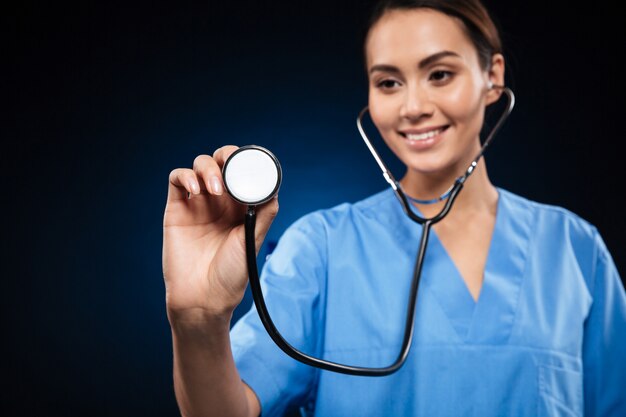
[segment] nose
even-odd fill
[[[429,98],[428,92],[416,84],[409,84],[405,92],[404,102],[403,103],[400,112],[400,116],[412,120],[417,120],[428,115],[432,114],[432,104]]]

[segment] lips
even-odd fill
[[[412,141],[421,141],[425,140],[430,139],[438,135],[447,129],[450,125],[444,125],[446,126],[431,127],[419,129],[403,130],[398,132],[400,135]]]
[[[436,126],[419,129],[411,129],[403,130],[398,132],[401,136],[405,138],[405,142],[414,150],[425,150],[437,144],[442,139],[443,135],[442,134],[449,128],[448,124],[443,126]]]

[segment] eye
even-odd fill
[[[390,79],[386,79],[378,82],[376,84],[377,87],[380,88],[384,90],[386,89],[390,89],[396,86],[398,83],[397,81]]]
[[[440,84],[448,81],[453,77],[454,73],[450,71],[440,70],[431,73],[430,78],[433,81]]]

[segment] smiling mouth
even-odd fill
[[[425,141],[429,139],[433,138],[441,133],[446,130],[450,126],[445,126],[420,133],[409,133],[399,132],[400,135],[412,142]]]

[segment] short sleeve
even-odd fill
[[[281,237],[276,248],[265,264],[261,276],[261,285],[268,310],[278,330],[291,345],[309,355],[319,356],[322,350],[324,289],[326,276],[326,236],[323,223],[317,214],[311,214],[294,223]],[[260,401],[263,417],[281,416],[287,408],[305,405],[317,379],[317,370],[293,359],[287,355],[274,344],[260,321],[255,306],[238,321],[231,331],[231,344],[236,365],[243,380],[253,389]]]
[[[603,241],[596,234],[597,252],[594,275],[590,290],[593,299],[590,311],[585,323],[585,329],[583,345],[585,408],[585,416],[601,417],[616,416],[626,416],[626,297],[623,285],[615,265]]]

